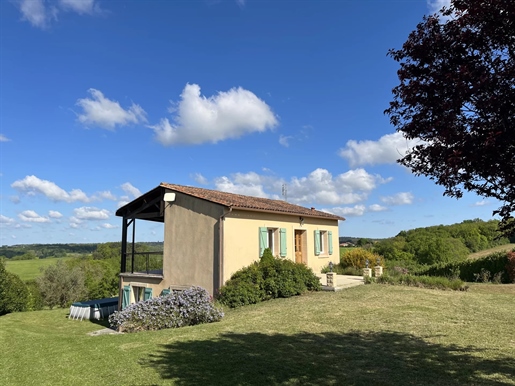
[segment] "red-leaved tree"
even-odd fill
[[[399,50],[392,49],[387,54],[401,64],[398,73],[400,84],[393,89],[393,100],[385,112],[396,129],[409,139],[420,139],[419,143],[398,162],[408,167],[417,175],[426,175],[445,188],[445,195],[461,198],[464,190],[474,192],[483,197],[493,197],[503,204],[493,213],[502,216],[501,229],[505,234],[511,234],[515,229],[515,222],[510,220],[515,208],[515,0],[453,0],[450,7],[434,15],[425,17]]]

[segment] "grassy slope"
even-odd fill
[[[11,272],[19,276],[24,281],[33,279],[37,277],[41,274],[41,268],[45,268],[50,265],[55,264],[59,259],[64,260],[69,259],[74,257],[65,257],[61,258],[51,258],[31,260],[19,260],[15,261],[9,260],[6,261],[6,269]]]
[[[470,259],[475,259],[484,257],[490,254],[495,252],[499,252],[511,250],[515,248],[515,244],[511,243],[513,244],[509,244],[501,245],[485,250],[470,254],[468,257]]]
[[[229,311],[222,322],[173,330],[91,337],[85,334],[102,327],[89,321],[80,322],[65,319],[66,309],[12,314],[0,317],[0,344],[4,351],[0,359],[0,384],[19,385],[91,384],[128,385],[172,384],[183,385],[283,385],[292,384],[315,385],[351,384],[362,385],[378,384],[389,385],[515,385],[515,309],[513,305],[515,285],[473,285],[469,292],[451,292],[402,287],[366,285],[335,293],[316,293],[294,298],[277,300]]]

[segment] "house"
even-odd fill
[[[186,288],[195,285],[203,287],[213,294],[238,270],[256,261],[267,247],[278,257],[305,264],[317,272],[331,261],[339,262],[338,222],[345,218],[311,208],[306,208],[283,201],[241,195],[194,187],[162,183],[160,185],[117,210],[116,215],[122,217],[122,242],[119,307],[123,308],[129,304],[168,292],[172,289]],[[163,252],[142,252],[134,249],[137,232],[136,220],[164,223]]]

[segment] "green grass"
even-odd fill
[[[511,250],[515,248],[515,244],[513,243],[511,244],[507,244],[501,245],[485,250],[470,254],[467,259],[476,259],[481,258],[496,252],[501,252]]]
[[[6,262],[6,269],[11,272],[19,276],[23,281],[35,279],[37,277],[41,275],[41,268],[45,268],[56,263],[59,260],[66,260],[74,257],[64,257],[62,258],[52,258],[29,260],[14,260],[16,261],[8,260]]]
[[[322,292],[286,299],[278,299],[229,311],[221,322],[172,330],[91,337],[87,333],[103,327],[88,321],[66,320],[66,309],[11,314],[0,317],[0,344],[4,353],[0,358],[0,385],[59,385],[64,384],[97,385],[101,383],[113,385],[348,385],[515,385],[515,308],[513,304],[515,285],[472,285],[467,293],[382,285],[365,285],[334,293]]]

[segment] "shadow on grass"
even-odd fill
[[[163,379],[172,380],[179,385],[282,385],[291,384],[314,385],[466,385],[497,385],[508,384],[515,376],[515,360],[510,358],[483,359],[478,349],[442,345],[429,343],[420,338],[394,332],[364,333],[360,332],[344,334],[333,333],[317,334],[303,333],[291,335],[251,333],[245,334],[228,333],[215,340],[177,342],[160,346],[160,350],[140,361],[141,366],[155,368]]]

